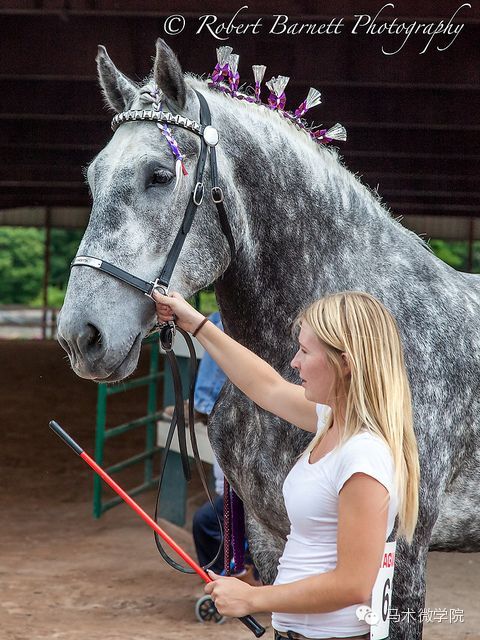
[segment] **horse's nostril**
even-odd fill
[[[73,351],[70,346],[67,340],[64,339],[62,335],[58,332],[57,334],[57,338],[59,343],[63,349],[67,352],[67,353],[71,360],[73,356]]]
[[[87,324],[88,330],[88,337],[86,342],[87,348],[91,349],[97,345],[101,348],[102,342],[102,336],[98,328],[93,325],[94,324]]]
[[[101,332],[93,323],[86,324],[84,330],[79,335],[77,339],[77,346],[80,353],[84,356],[97,357],[103,351],[103,341]]]

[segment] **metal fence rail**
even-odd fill
[[[59,309],[54,307],[37,308],[33,308],[23,305],[0,305],[0,338],[5,339],[56,339],[57,318]]]

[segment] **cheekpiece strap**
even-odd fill
[[[178,114],[174,115],[160,110],[158,100],[154,104],[154,109],[146,110],[130,110],[116,115],[112,120],[111,126],[114,133],[121,124],[136,121],[154,121],[160,128],[160,123],[179,126],[195,133],[201,137],[201,147],[196,170],[195,186],[188,203],[181,226],[176,236],[168,254],[161,273],[155,283],[167,288],[187,234],[190,229],[197,209],[203,200],[204,190],[203,174],[208,154],[210,150],[212,189],[212,199],[216,206],[219,217],[220,226],[228,242],[232,261],[235,253],[235,243],[223,202],[223,193],[218,184],[218,175],[216,163],[215,145],[218,141],[218,133],[211,125],[211,117],[208,104],[203,95],[195,90],[200,104],[200,123],[196,122]]]

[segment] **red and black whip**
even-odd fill
[[[174,551],[207,583],[213,582],[212,580],[203,568],[202,568],[160,527],[132,498],[98,465],[62,428],[58,423],[52,420],[49,424],[50,428],[78,455],[121,497]],[[260,625],[251,615],[237,618],[252,631],[256,637],[261,637],[265,632],[265,628]]]

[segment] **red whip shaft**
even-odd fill
[[[49,424],[50,428],[67,444],[125,501],[157,534],[207,583],[213,582],[208,575],[156,522],[110,477],[78,444],[67,432],[66,433],[57,422],[52,420]]]
[[[50,428],[78,455],[129,505],[193,570],[208,584],[213,581],[203,569],[163,530],[100,466],[99,466],[57,422],[52,420],[49,424]],[[248,615],[238,618],[242,623],[253,632],[256,637],[261,637],[265,632],[265,628],[260,625],[252,616]]]
[[[87,453],[83,451],[80,456],[125,502],[175,551],[206,583],[212,582],[212,580],[208,575],[174,540],[139,506],[137,502],[130,497]]]

